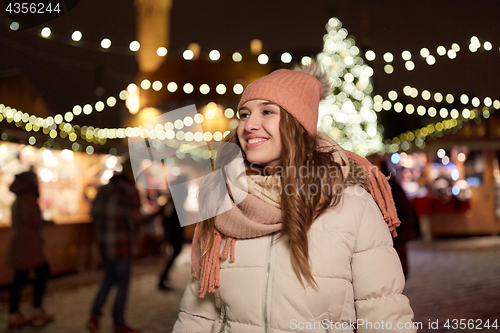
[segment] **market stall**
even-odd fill
[[[39,203],[43,218],[55,224],[44,227],[45,250],[52,272],[56,274],[87,269],[96,265],[93,247],[92,228],[89,212],[90,203],[94,197],[99,186],[109,180],[113,174],[113,170],[120,167],[116,156],[83,153],[67,150],[39,149],[32,146],[5,142],[0,142],[0,285],[8,283],[11,278],[11,271],[5,267],[5,256],[11,231],[11,215],[10,208],[16,196],[8,190],[16,174],[32,169],[38,174],[40,194]]]
[[[414,205],[419,216],[421,233],[424,239],[430,240],[437,236],[464,235],[495,235],[500,233],[499,197],[500,181],[496,150],[489,149],[473,149],[462,146],[458,146],[448,149],[440,149],[423,153],[409,153],[393,154],[391,158],[391,170],[401,184],[410,200]]]

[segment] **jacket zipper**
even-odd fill
[[[270,245],[268,249],[267,258],[266,279],[265,283],[264,304],[264,333],[268,333],[268,316],[267,314],[268,310],[268,306],[267,302],[268,296],[269,281],[271,265],[271,249],[273,245],[274,237],[274,233],[271,237],[271,240]]]
[[[225,307],[223,304],[222,308],[223,314],[223,319],[221,327],[219,333],[223,333],[227,320]]]

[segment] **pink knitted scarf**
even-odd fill
[[[395,238],[397,235],[396,229],[401,223],[397,215],[397,211],[395,205],[390,186],[388,182],[389,177],[386,177],[379,169],[364,158],[352,152],[345,151],[348,157],[353,160],[367,172],[369,176],[368,191],[372,196],[377,204],[382,214],[385,221],[388,225],[389,229]]]

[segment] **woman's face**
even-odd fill
[[[280,107],[274,103],[264,100],[252,100],[245,103],[239,110],[240,122],[237,129],[237,133],[240,144],[246,155],[247,160],[251,163],[257,163],[264,167],[269,166],[273,167],[277,165],[282,154],[282,145],[279,126],[280,116]]]

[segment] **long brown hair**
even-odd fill
[[[303,277],[310,284],[317,285],[312,275],[309,263],[308,232],[315,219],[327,209],[338,204],[345,180],[343,176],[339,165],[334,160],[332,149],[317,149],[320,140],[317,134],[311,136],[298,121],[285,110],[280,107],[280,132],[283,150],[279,165],[274,168],[275,174],[280,176],[282,186],[281,205],[283,227],[281,236],[285,235],[289,237],[292,266],[300,282],[304,286]],[[214,193],[221,182],[207,177],[200,187],[199,202],[203,202],[205,207],[213,207],[210,201],[217,197]],[[207,254],[212,245],[215,225],[215,218],[210,218],[200,223],[199,228],[199,237],[205,240],[206,244],[203,255]],[[223,141],[239,145],[236,130],[232,130]],[[216,167],[227,164],[227,156],[219,155],[215,162]],[[254,165],[247,169],[249,174],[260,170]],[[310,195],[313,188],[315,195]]]
[[[289,237],[292,265],[299,280],[304,286],[301,273],[309,284],[316,284],[312,276],[309,262],[308,239],[307,234],[314,220],[327,209],[338,204],[344,181],[340,167],[334,160],[332,149],[326,151],[318,149],[319,139],[317,135],[310,135],[298,121],[282,108],[280,115],[280,130],[283,148],[283,152],[280,164],[284,167],[296,171],[301,171],[305,165],[307,171],[306,175],[296,172],[284,172],[281,176],[282,184],[287,184],[288,188],[292,187],[292,191],[287,191],[286,195],[281,195],[281,207],[283,219],[283,233]],[[311,195],[312,188],[316,190],[315,195]]]

